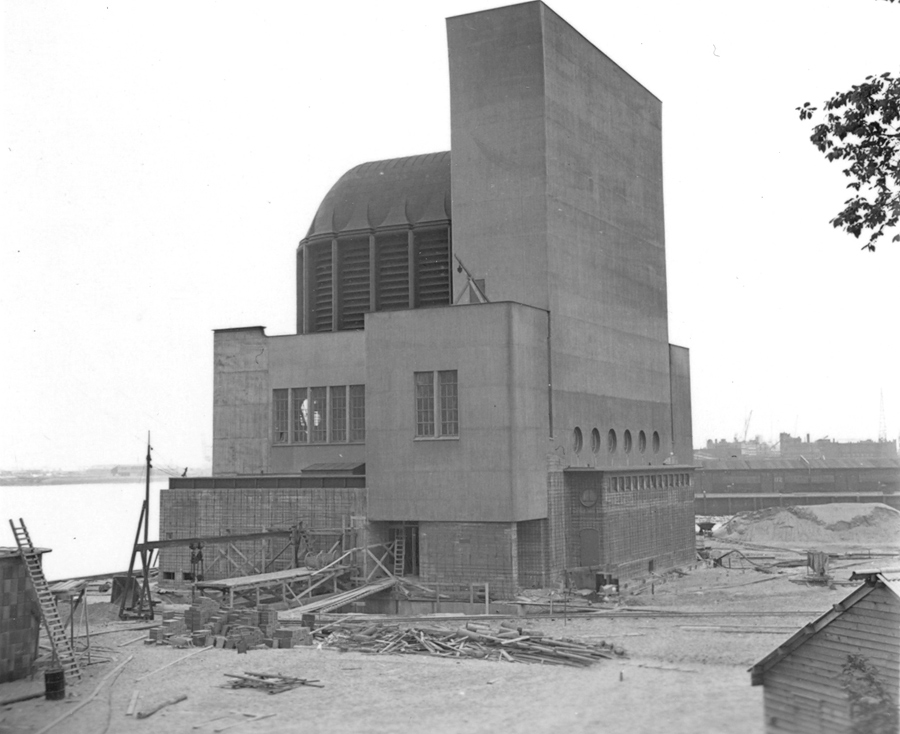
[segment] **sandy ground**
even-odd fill
[[[213,732],[223,727],[234,734],[281,732],[493,732],[636,732],[761,734],[764,730],[762,688],[751,686],[747,669],[797,630],[849,594],[853,586],[810,586],[792,582],[806,575],[805,567],[785,568],[772,573],[700,565],[685,575],[671,574],[622,601],[634,612],[606,608],[591,617],[529,619],[527,624],[553,636],[609,641],[626,648],[629,658],[606,661],[587,669],[401,655],[373,655],[329,649],[253,650],[242,656],[231,650],[211,649],[179,660],[193,651],[141,644],[139,624],[109,620],[106,603],[91,608],[93,647],[112,661],[87,666],[85,682],[69,687],[66,701],[31,700],[0,707],[0,734],[34,734],[98,693],[49,731],[75,734]],[[321,681],[323,688],[304,687],[273,695],[251,689],[224,689],[225,673],[274,672]],[[140,721],[125,715],[134,691],[140,692],[138,711],[185,693],[187,699]],[[0,685],[0,701],[44,688],[42,677]],[[853,568],[898,562],[894,559],[840,561],[831,567],[836,581],[847,580]],[[114,668],[134,655],[116,676],[97,686]],[[275,714],[251,722],[240,714]],[[711,541],[723,550],[736,546]]]

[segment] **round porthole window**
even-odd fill
[[[623,449],[625,453],[630,453],[632,449],[632,438],[630,430],[625,430],[623,437]]]
[[[607,436],[607,448],[610,453],[615,453],[617,446],[617,438],[615,430],[610,429]]]
[[[644,453],[646,449],[647,445],[646,436],[645,431],[641,430],[638,435],[638,449],[640,453]]]
[[[658,432],[654,430],[652,437],[652,449],[654,453],[658,453],[660,449],[660,437]]]
[[[591,449],[592,453],[596,454],[599,452],[601,444],[601,438],[599,430],[597,428],[593,428],[591,435]]]
[[[573,432],[572,443],[573,450],[577,454],[581,452],[583,445],[583,435],[580,427],[575,427]]]
[[[580,499],[581,503],[584,507],[590,507],[594,506],[597,502],[597,492],[593,489],[587,489],[582,492]]]

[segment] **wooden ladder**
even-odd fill
[[[35,551],[23,519],[19,518],[20,527],[16,527],[12,520],[9,521],[17,544],[25,563],[42,611],[42,617],[56,660],[64,672],[65,679],[70,682],[82,680],[82,675],[59,614],[55,598],[50,589],[43,572],[40,557]]]
[[[398,534],[395,540],[394,549],[394,554],[393,574],[397,577],[401,577],[404,575],[405,567],[405,538],[403,534]]]

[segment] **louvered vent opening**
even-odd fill
[[[413,232],[416,256],[416,306],[421,307],[445,305],[450,304],[450,274],[448,229],[444,227]]]
[[[408,237],[406,232],[376,236],[377,282],[377,310],[403,309],[409,307],[409,292]]]
[[[364,325],[364,314],[369,311],[370,302],[369,241],[367,236],[339,241],[339,270],[340,276],[339,285],[340,293],[339,298],[340,308],[339,329],[344,330],[362,329]]]
[[[333,330],[332,275],[332,264],[331,243],[321,244],[310,249],[309,273],[312,280],[310,299],[310,329],[314,332],[328,332]]]

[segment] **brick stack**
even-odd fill
[[[298,628],[284,629],[279,629],[275,631],[271,647],[284,648],[291,648],[297,646],[311,646],[313,643],[311,631],[307,628],[303,627]]]
[[[40,608],[34,595],[25,564],[17,550],[0,549],[0,683],[22,678],[31,674],[40,630]]]
[[[181,619],[176,618],[174,612],[164,612],[162,625],[150,630],[148,643],[167,644],[177,646],[205,646],[212,645],[225,649],[247,649],[261,646],[290,648],[299,645],[312,645],[312,637],[308,629],[292,630],[278,630],[277,611],[271,609],[253,610],[233,610],[221,609],[212,601],[204,598],[197,601],[188,608]]]

